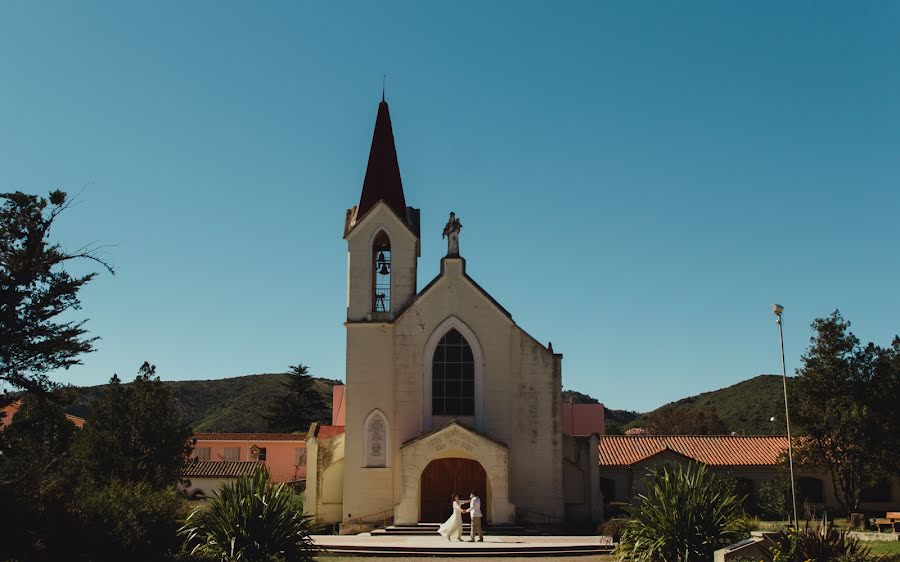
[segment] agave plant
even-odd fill
[[[811,528],[808,521],[803,530],[790,529],[779,533],[775,540],[776,545],[770,549],[775,562],[804,562],[810,560],[821,562],[837,561],[846,562],[861,562],[879,559],[871,555],[871,551],[856,539],[834,528],[833,522],[819,529]]]
[[[741,538],[742,499],[734,493],[734,488],[727,479],[708,471],[705,466],[693,463],[684,468],[680,464],[652,470],[644,481],[647,492],[638,495],[635,502],[625,508],[631,518],[623,531],[616,554],[619,559],[635,562],[672,562],[707,561],[712,559],[713,552]]]
[[[267,561],[302,562],[312,561],[317,550],[309,535],[313,529],[311,517],[303,515],[302,501],[289,487],[269,482],[269,472],[264,468],[259,468],[251,475],[222,485],[206,509],[200,507],[191,512],[179,533],[185,537],[185,551],[224,561],[262,562]]]

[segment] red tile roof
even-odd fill
[[[713,435],[709,436],[649,435],[616,435],[600,437],[599,449],[599,466],[632,466],[667,449],[708,465],[721,466],[763,466],[780,464],[780,457],[787,448],[787,438],[783,436],[735,436]]]
[[[332,438],[344,433],[346,427],[342,426],[332,426],[322,425],[324,426],[319,426],[316,435],[319,439],[326,438]]]
[[[195,433],[193,437],[199,441],[245,441],[252,442],[275,441],[305,441],[306,437],[306,433]]]
[[[252,474],[256,468],[265,466],[265,461],[197,461],[195,460],[187,464],[182,473],[183,477],[236,477]]]

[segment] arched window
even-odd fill
[[[380,410],[373,410],[366,419],[364,423],[366,451],[366,467],[386,467],[388,454],[388,427],[387,420]]]
[[[474,416],[475,374],[473,353],[466,339],[456,329],[452,329],[445,334],[436,347],[432,363],[432,415],[457,416]]]
[[[391,312],[391,249],[390,240],[384,231],[380,231],[376,236],[373,242],[373,275],[372,280],[373,312]]]

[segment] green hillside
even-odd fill
[[[735,432],[739,434],[785,434],[783,389],[781,375],[759,375],[750,379],[725,388],[682,399],[668,404],[680,408],[700,408],[708,410],[714,410],[725,423],[728,432]],[[633,421],[629,426],[638,427],[645,423],[647,413]],[[772,416],[776,417],[775,424],[769,421]]]
[[[284,382],[289,378],[284,374],[259,374],[214,380],[165,381],[166,385],[173,389],[178,410],[197,432],[258,432],[267,430],[263,416],[269,405],[285,394]],[[77,387],[67,390],[75,397],[72,406],[66,409],[71,413],[85,418],[89,414],[90,403],[104,394],[107,385],[87,387]],[[324,396],[330,416],[331,404],[331,387],[341,381],[315,378],[318,391]]]
[[[284,374],[258,374],[215,380],[165,381],[166,385],[173,389],[178,409],[197,432],[258,432],[267,430],[263,415],[270,404],[285,394],[284,383],[288,376]],[[771,434],[774,427],[768,418],[776,416],[775,433],[784,434],[782,382],[779,375],[760,375],[753,378],[725,388],[682,399],[670,404],[680,408],[699,408],[715,410],[725,423],[728,431],[749,434]],[[106,385],[87,387],[75,387],[67,390],[74,398],[68,412],[84,417],[88,415],[91,403],[105,392]],[[607,423],[614,422],[626,427],[638,427],[645,423],[646,415],[631,411],[606,408]],[[572,390],[564,390],[562,400],[577,403],[598,403],[597,398]],[[315,378],[318,391],[324,396],[330,412],[331,402],[331,387],[341,381]]]

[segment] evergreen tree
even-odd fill
[[[308,368],[303,365],[290,366],[289,379],[285,383],[286,393],[282,398],[271,405],[265,417],[268,423],[269,431],[286,433],[307,431],[312,422],[326,423],[330,422],[330,409],[320,392],[316,389],[315,379],[308,374]]]
[[[64,251],[61,246],[50,241],[50,230],[58,216],[70,206],[65,193],[57,190],[50,193],[48,199],[19,192],[0,194],[4,201],[0,208],[0,380],[17,389],[32,390],[47,390],[54,387],[47,374],[55,370],[80,364],[79,355],[92,351],[96,338],[86,338],[85,321],[61,321],[57,318],[63,313],[81,307],[77,292],[94,277],[95,273],[79,276],[72,275],[63,268],[65,263],[77,259],[92,260],[112,273],[113,269],[96,255],[97,247],[84,247],[73,252]]]
[[[176,408],[172,393],[160,380],[153,365],[145,362],[131,385],[123,385],[117,376],[113,376],[103,396],[94,403],[76,443],[76,451],[84,479],[93,481],[101,487],[113,481],[128,483],[144,482],[155,488],[164,488],[178,483],[185,463],[190,455],[192,430],[182,419]]]
[[[895,337],[892,347],[884,349],[871,343],[863,347],[839,312],[835,311],[831,316],[814,320],[812,327],[815,333],[811,340],[811,345],[803,357],[803,367],[799,369],[790,394],[792,417],[807,432],[796,444],[799,462],[831,471],[835,494],[846,510],[857,510],[863,488],[896,471],[900,461],[900,420],[896,415],[896,407],[900,400],[900,339]]]

